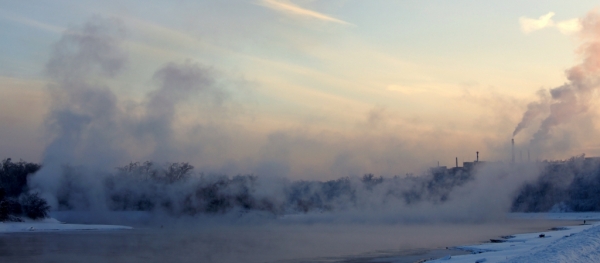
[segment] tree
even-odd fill
[[[9,209],[8,202],[5,198],[6,193],[4,189],[5,188],[0,188],[0,221],[6,221],[9,217]]]
[[[38,193],[33,193],[31,194],[25,194],[21,196],[20,201],[22,208],[23,214],[28,217],[32,219],[40,219],[48,217],[48,212],[50,208],[46,201],[38,196]]]

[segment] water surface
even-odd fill
[[[385,262],[385,258],[395,257],[406,258],[407,262],[414,262],[416,258],[440,257],[454,252],[445,250],[446,247],[478,243],[503,235],[519,233],[544,231],[555,226],[574,224],[576,222],[513,219],[501,222],[480,224],[381,224],[377,225],[361,224],[245,224],[237,225],[212,223],[208,224],[185,224],[160,227],[139,226],[132,230],[106,231],[57,232],[41,233],[32,232],[24,233],[0,234],[0,262],[182,262],[250,262],[367,262],[379,257],[381,262]]]

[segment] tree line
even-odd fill
[[[512,211],[523,212],[545,212],[549,211],[564,212],[577,212],[600,211],[600,158],[587,158],[583,155],[571,157],[569,160],[549,161],[543,162],[542,171],[537,179],[523,185],[514,200],[512,207]]]
[[[243,213],[251,211],[265,212],[274,216],[297,213],[337,211],[366,208],[384,204],[395,204],[410,205],[426,202],[441,204],[448,201],[453,190],[473,180],[476,176],[476,170],[437,171],[433,170],[421,176],[397,176],[389,178],[367,174],[361,177],[345,177],[328,181],[272,179],[268,182],[253,174],[230,176],[219,174],[194,174],[194,167],[188,163],[176,163],[133,162],[101,175],[93,187],[85,178],[85,170],[74,166],[63,165],[60,187],[56,193],[57,205],[56,210],[83,210],[90,209],[99,202],[111,211],[160,211],[176,216],[206,214]],[[600,211],[600,163],[598,159],[577,156],[564,161],[546,161],[542,163],[542,171],[536,180],[523,184],[514,195],[511,211],[526,212],[565,211]],[[36,219],[47,217],[49,209],[48,203],[35,192],[29,189],[27,182],[42,166],[24,161],[14,162],[10,159],[4,159],[0,164],[0,221],[18,221],[25,217]],[[95,186],[99,191],[90,191]]]

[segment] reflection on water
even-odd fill
[[[509,222],[489,224],[385,225],[348,224],[338,225],[331,224],[299,225],[286,224],[242,225],[230,225],[204,224],[150,228],[145,227],[124,231],[102,231],[0,234],[0,262],[222,262],[366,262],[378,257],[389,257],[401,255],[413,255],[406,260],[443,256],[451,252],[443,249],[448,246],[477,243],[502,235],[514,233],[542,231],[554,226],[569,224],[571,222],[557,221],[513,220]]]

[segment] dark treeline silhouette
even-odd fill
[[[539,212],[552,211],[563,212],[572,211],[576,212],[595,211],[600,211],[600,158],[586,158],[583,154],[563,161],[547,161],[543,162],[543,170],[537,180],[527,183],[523,186],[514,200],[512,207],[512,211],[525,212]]]
[[[38,219],[47,217],[47,213],[50,207],[47,204],[45,200],[40,198],[37,193],[30,193],[27,184],[28,177],[31,176],[42,167],[38,164],[23,162],[25,161],[13,162],[9,157],[0,163],[0,221],[22,221],[21,217],[25,216],[34,219]]]
[[[425,202],[436,204],[441,204],[451,199],[453,191],[481,176],[486,176],[485,172],[477,173],[485,164],[447,169],[443,167],[434,168],[420,176],[405,175],[388,178],[367,174],[362,177],[346,177],[328,181],[290,180],[279,178],[261,178],[255,175],[244,175],[230,176],[218,174],[195,174],[193,166],[187,163],[173,163],[159,164],[151,162],[134,162],[107,173],[91,173],[83,167],[63,166],[59,186],[55,194],[57,205],[56,210],[80,210],[95,209],[99,205],[111,211],[160,211],[174,216],[257,211],[275,215],[316,212],[339,211],[401,205],[409,206]],[[570,211],[600,211],[600,159],[579,156],[563,161],[548,161],[525,164],[541,167],[541,173],[535,180],[525,183],[514,196],[511,210],[521,212]],[[40,169],[40,165],[21,161],[15,162],[5,158],[0,165],[0,220],[19,220],[19,217],[46,218],[49,207],[46,202],[28,188],[27,181]]]
[[[216,174],[193,174],[193,167],[187,163],[169,163],[162,165],[151,162],[138,163],[134,162],[119,168],[113,173],[104,176],[101,188],[102,195],[88,191],[91,187],[83,180],[78,179],[84,171],[78,171],[77,167],[64,166],[64,179],[57,194],[58,210],[89,209],[100,201],[111,211],[163,211],[175,216],[181,215],[218,214],[232,212],[262,211],[275,215],[298,213],[336,211],[357,208],[365,208],[388,203],[411,205],[420,202],[442,203],[446,201],[453,188],[469,181],[472,177],[467,173],[431,173],[421,176],[396,176],[392,178],[377,177],[372,174],[366,174],[362,178],[348,177],[327,181],[293,181],[273,178],[261,180],[257,175],[243,175],[231,176]]]

